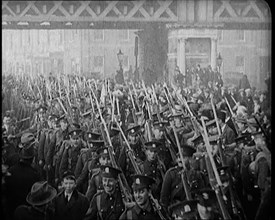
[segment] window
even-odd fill
[[[97,41],[103,41],[104,39],[104,30],[94,30],[94,40]]]
[[[102,56],[95,56],[94,59],[94,66],[96,69],[100,69],[104,67],[104,57]]]
[[[221,41],[223,40],[223,30],[218,30],[218,40]]]
[[[245,64],[244,61],[244,57],[242,56],[236,56],[236,71],[240,72],[244,72],[244,68]]]
[[[128,41],[129,39],[129,30],[125,29],[126,30],[119,30],[119,39],[123,41]]]
[[[237,30],[237,40],[240,41],[244,41],[245,39],[245,35],[244,30]]]

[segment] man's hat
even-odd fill
[[[204,189],[195,190],[194,192],[196,196],[194,196],[198,199],[198,203],[203,206],[206,207],[211,207],[217,203],[215,191],[209,188],[202,188]]]
[[[162,144],[162,143],[156,140],[151,140],[153,141],[149,141],[145,143],[145,146],[146,150],[153,150],[157,151],[159,146],[163,145]]]
[[[35,140],[35,138],[33,134],[34,133],[26,132],[28,133],[24,133],[21,137],[21,143],[24,144],[28,143]]]
[[[86,134],[87,141],[90,142],[92,140],[98,140],[101,136],[101,134],[99,133],[97,133],[93,131],[87,131]]]
[[[115,123],[111,123],[111,127],[110,131],[109,135],[110,133],[110,137],[113,137],[119,134],[120,130],[119,129]]]
[[[203,137],[201,134],[199,135],[192,140],[194,141],[192,141],[195,145],[200,143],[204,143]]]
[[[28,145],[23,147],[20,152],[19,155],[21,159],[32,159],[35,155],[34,146],[35,142],[32,143]]]
[[[39,107],[35,109],[35,111],[42,112],[48,111],[47,110],[47,109],[46,105],[40,105]]]
[[[128,127],[128,129],[126,131],[127,135],[128,134],[134,135],[135,134],[140,130],[141,126],[139,125],[134,124],[130,124]]]
[[[51,201],[56,197],[57,193],[56,189],[51,186],[46,182],[48,181],[42,181],[34,183],[29,194],[27,195],[26,200],[30,205],[37,206],[45,205]]]
[[[103,165],[105,166],[101,166],[102,173],[102,177],[111,178],[115,178],[116,180],[118,176],[121,172],[122,171],[118,169],[111,166]]]
[[[192,157],[192,156],[196,151],[194,148],[188,145],[186,145],[181,148],[182,154],[184,157]],[[179,152],[176,154],[179,155]]]
[[[64,113],[63,115],[62,115],[58,118],[56,122],[58,123],[59,122],[64,121],[68,123],[68,120],[66,116],[65,115]]]
[[[82,131],[80,128],[80,125],[76,124],[73,124],[73,125],[69,127],[69,135],[73,136],[72,137],[72,138],[79,137]]]
[[[165,126],[169,125],[168,124],[168,122],[166,121],[158,121],[154,123],[153,124],[154,128],[157,128],[161,130],[165,129]]]
[[[94,147],[99,148],[103,147],[104,145],[104,141],[102,140],[91,140],[93,139],[89,140],[89,143],[92,143]]]
[[[67,178],[68,179],[72,179],[76,180],[75,174],[69,170],[68,170],[64,172],[62,176],[62,179]]]
[[[208,139],[210,144],[214,144],[217,143],[218,139],[219,139],[219,135],[211,135],[213,136],[209,136]]]
[[[108,148],[106,147],[101,147],[97,149],[97,154],[101,156],[109,156]]]
[[[197,206],[198,200],[186,200],[182,202],[177,202],[169,206],[168,208],[169,214],[170,212],[172,216],[173,214],[173,213],[184,218],[185,219],[189,219],[196,216],[197,214]]]
[[[153,178],[148,176],[138,174],[136,175],[132,175],[133,182],[132,186],[133,190],[137,190],[145,188],[149,189],[150,187],[155,181]]]
[[[236,138],[235,137],[235,141],[237,144],[244,143],[248,142],[251,138],[251,135],[249,134],[243,134],[241,135]]]
[[[221,181],[221,182],[225,182],[229,180],[229,172],[228,174],[229,170],[229,166],[221,166],[223,167],[218,167],[217,170],[219,174]]]

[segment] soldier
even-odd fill
[[[82,151],[78,159],[75,172],[77,174],[78,172],[77,179],[77,186],[80,191],[85,192],[87,191],[87,188],[91,179],[92,175],[97,171],[100,165],[99,158],[100,154],[98,154],[103,147],[104,145],[104,141],[102,140],[88,140],[89,142],[89,147],[88,149],[84,149],[80,150]],[[84,163],[83,167],[80,165]],[[103,164],[101,165],[106,165],[104,164]]]
[[[73,172],[75,172],[76,165],[78,158],[79,154],[80,156],[80,151],[83,147],[83,143],[81,137],[82,131],[79,127],[81,126],[74,125],[76,126],[72,126],[69,130],[69,134],[70,140],[66,142],[64,146],[64,150],[62,154],[60,164],[59,171],[59,175],[62,176],[62,172],[63,173],[67,170],[69,170]]]
[[[168,209],[171,216],[173,220],[196,220],[198,219],[197,206],[198,201],[196,200],[185,200],[185,201],[172,204]]]
[[[159,199],[163,178],[166,171],[166,169],[164,163],[160,160],[159,160],[157,156],[161,143],[157,141],[153,140],[152,141],[146,142],[145,145],[145,149],[146,159],[140,166],[141,171],[143,175],[149,176],[154,178],[155,182],[152,187],[152,192],[153,196],[157,199]]]
[[[198,200],[197,207],[198,212],[199,216],[199,219],[222,219],[222,217],[219,211],[220,210],[219,207],[217,200],[216,195],[214,190],[207,188],[203,188],[205,189],[200,189],[195,192],[196,196],[196,197],[194,198]]]
[[[103,191],[96,193],[90,203],[90,206],[85,218],[85,220],[93,220],[91,219],[105,220],[118,219],[125,209],[118,183],[118,175],[122,172],[118,169],[108,166],[101,166],[102,174]]]
[[[184,201],[187,197],[185,193],[184,185],[182,181],[182,175],[188,187],[188,191],[193,190],[205,187],[204,181],[202,177],[202,173],[193,169],[190,165],[191,164],[192,156],[196,150],[189,146],[185,146],[181,148],[184,161],[185,165],[183,165],[178,152],[177,157],[177,166],[170,168],[165,174],[162,186],[160,200],[161,205],[167,210],[169,206],[176,202],[180,202]],[[185,167],[185,169],[182,168]],[[185,174],[182,173],[185,172]]]
[[[156,211],[156,204],[153,203],[150,194],[151,196],[151,187],[154,182],[154,179],[148,176],[140,175],[135,175],[132,177],[133,181],[132,187],[134,195],[135,203],[127,207],[127,208],[122,214],[119,219],[122,220],[140,220],[151,219],[158,220],[162,219]]]
[[[102,174],[100,168],[100,166],[110,165],[111,163],[110,156],[109,158],[108,148],[104,147],[102,147],[97,150],[98,158],[95,160],[88,160],[84,167],[87,168],[83,171],[87,170],[86,173],[88,170],[88,188],[86,192],[86,195],[89,200],[90,201],[96,193],[102,190],[103,190],[102,179]],[[77,184],[81,184],[82,179],[81,175],[77,182]]]

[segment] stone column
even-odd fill
[[[186,38],[180,38],[178,39],[177,54],[177,66],[179,67],[180,71],[183,75],[185,75],[186,65],[186,59],[185,50]]]
[[[211,66],[213,71],[217,66],[216,64],[217,54],[217,39],[215,38],[211,38]]]

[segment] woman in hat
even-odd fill
[[[54,216],[53,206],[51,205],[51,201],[56,197],[57,191],[45,181],[41,181],[39,182],[35,182],[26,198],[27,203],[28,202],[29,206],[25,205],[21,205],[17,207],[14,213],[14,219],[17,220],[52,220]]]

